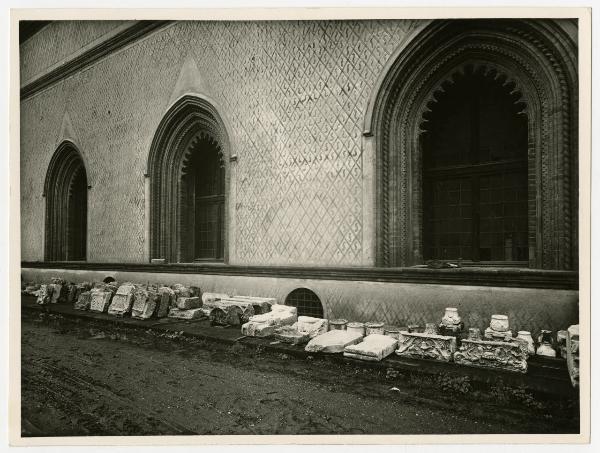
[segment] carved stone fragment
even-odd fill
[[[170,287],[163,286],[158,289],[159,296],[159,300],[156,315],[159,318],[167,317],[170,307],[175,305],[175,293]]]
[[[132,318],[143,319],[148,319],[152,317],[155,312],[160,299],[160,297],[157,292],[150,289],[142,288],[137,288],[134,293],[134,299],[131,311]]]
[[[242,314],[242,310],[239,306],[235,305],[226,305],[221,308],[217,307],[212,308],[210,312],[209,317],[211,325],[228,326],[239,326],[243,323],[241,322]]]
[[[106,291],[95,288],[91,292],[90,311],[98,312],[102,313],[107,311],[113,295],[113,291]]]
[[[402,331],[399,336],[398,347],[396,354],[401,356],[420,359],[426,359],[437,360],[447,362],[451,361],[453,355],[456,350],[456,338],[453,336],[447,336],[441,335]]]
[[[91,301],[92,297],[92,295],[91,291],[84,291],[79,294],[79,295],[76,301],[75,300],[74,308],[80,310],[89,310],[90,308]]]
[[[108,309],[108,314],[112,315],[116,315],[123,316],[131,311],[131,307],[133,303],[135,287],[132,283],[127,283],[120,286],[112,299],[112,301]]]
[[[53,291],[54,291],[54,286],[50,284],[50,285],[46,284],[42,284],[39,290],[38,291],[37,304],[44,305],[51,303]]]
[[[575,387],[579,387],[579,325],[572,325],[567,330],[567,345],[566,349],[567,357],[567,365],[572,384]]]
[[[464,365],[488,368],[493,368],[525,373],[527,369],[528,346],[526,341],[498,341],[476,340],[463,340],[459,349],[454,355],[454,361]]]
[[[297,328],[297,323],[291,326],[287,325],[285,326],[277,327],[274,332],[274,337],[278,340],[285,343],[296,344],[302,344],[306,343],[311,339],[307,333],[300,332]]]

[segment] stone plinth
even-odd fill
[[[528,354],[527,343],[524,341],[498,341],[476,340],[463,340],[459,349],[454,355],[454,362],[469,366],[492,368],[525,373],[527,370],[527,360]]]
[[[135,287],[133,284],[122,284],[118,289],[116,293],[112,299],[112,301],[108,309],[108,314],[113,315],[123,316],[131,311],[131,307],[133,303]]]
[[[202,308],[198,308],[186,310],[184,310],[177,308],[171,308],[167,317],[172,318],[190,320],[194,320],[206,318],[203,311]]]
[[[447,362],[451,361],[453,355],[456,350],[456,338],[453,336],[447,336],[441,335],[402,331],[399,336],[398,344],[397,355],[407,357],[421,359],[429,359]]]
[[[579,325],[571,325],[567,331],[567,338],[566,355],[567,365],[572,384],[575,388],[579,386]]]
[[[345,347],[344,352],[344,356],[368,361],[380,361],[384,358],[393,353],[398,344],[398,340],[386,335],[376,334],[372,334],[365,337],[363,341],[357,344]]]
[[[503,331],[496,331],[489,327],[484,330],[484,339],[491,341],[509,341],[513,338],[513,334],[511,330]]]
[[[343,352],[346,347],[360,342],[363,337],[360,333],[352,332],[345,330],[331,330],[310,340],[305,349],[306,351],[311,352],[338,353]]]

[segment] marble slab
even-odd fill
[[[398,341],[392,337],[380,334],[372,334],[365,337],[362,342],[345,347],[344,352],[344,356],[370,361],[380,361],[394,352],[398,345]]]
[[[305,348],[306,351],[311,352],[338,353],[343,352],[346,347],[360,342],[363,337],[360,333],[343,330],[331,330],[315,337],[309,341]]]

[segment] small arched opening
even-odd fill
[[[297,288],[288,294],[285,300],[285,305],[296,307],[299,316],[307,316],[319,318],[323,318],[324,313],[322,304],[318,296],[312,291],[306,288]]]

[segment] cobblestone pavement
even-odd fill
[[[68,320],[55,315],[24,313],[22,324],[22,432],[24,436],[191,434],[340,434],[553,433],[578,431],[577,403],[569,400],[547,401],[519,389],[497,386],[490,389],[478,389],[467,381],[391,373],[318,359],[302,360],[236,344],[230,346],[118,327],[108,327],[84,321]]]

